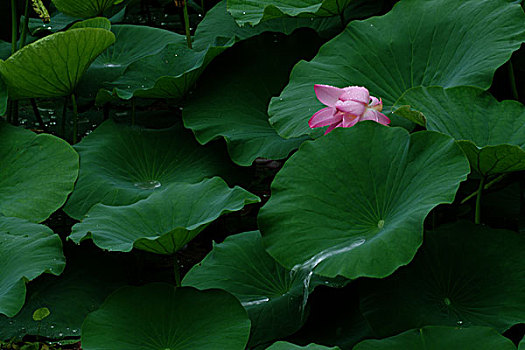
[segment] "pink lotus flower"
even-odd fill
[[[357,122],[365,120],[372,120],[384,125],[388,125],[391,120],[382,113],[382,101],[373,96],[369,96],[369,92],[365,87],[353,86],[339,88],[327,85],[315,84],[314,88],[317,98],[328,107],[321,109],[314,114],[309,121],[310,128],[316,128],[330,125],[325,134],[330,132],[337,127],[353,127]]]

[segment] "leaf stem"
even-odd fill
[[[60,135],[61,133],[62,138],[66,139],[66,135],[65,137],[66,131],[67,114],[68,100],[69,100],[68,97],[65,97],[64,100],[62,115],[61,124],[61,130]]]
[[[11,0],[11,12],[12,30],[12,34],[11,38],[12,40],[11,45],[12,43],[12,48],[11,53],[14,54],[17,50],[17,44],[18,24],[17,11],[16,0]]]
[[[132,98],[131,101],[132,108],[131,119],[131,124],[133,127],[136,123],[136,103],[134,98]]]
[[[19,49],[23,48],[25,46],[27,35],[29,20],[29,0],[26,0],[25,4],[24,17],[24,22],[23,24],[21,36]]]
[[[489,182],[484,186],[485,191],[486,190],[490,188],[494,184],[499,182],[507,176],[509,174],[502,174],[500,175]],[[465,203],[469,200],[477,195],[478,191],[475,191],[463,199],[460,203],[460,204],[464,204]]]
[[[44,132],[48,133],[48,130],[45,124],[44,123],[40,113],[37,106],[36,101],[34,98],[30,99],[30,100],[33,111],[34,114],[41,128]]]
[[[13,101],[12,100],[8,100],[7,110],[6,121],[11,124],[12,124],[12,105]]]
[[[486,177],[482,176],[480,180],[480,183],[478,188],[476,200],[475,217],[475,224],[480,224],[481,222],[481,201],[482,193],[486,179]]]
[[[508,64],[508,73],[511,86],[511,89],[513,97],[515,100],[519,100],[519,96],[516,83],[513,66],[511,59],[509,59]]]
[[[176,288],[181,286],[181,282],[180,269],[177,257],[175,256],[177,255],[173,255],[174,263],[174,276]]]
[[[71,99],[73,110],[73,139],[72,137],[73,144],[77,144],[78,132],[78,111],[76,99],[74,92],[72,95],[71,93]]]
[[[186,36],[188,48],[192,49],[192,41],[191,37],[190,28],[189,18],[187,6],[187,0],[183,0],[183,13],[184,17],[185,29]]]

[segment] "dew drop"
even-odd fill
[[[161,187],[161,183],[159,181],[155,180],[151,180],[147,181],[134,183],[134,186],[139,188],[141,189],[150,190],[155,189]]]
[[[244,11],[241,13],[244,15],[247,13]]]
[[[464,321],[461,320],[457,321],[457,325],[460,326],[464,325],[463,324],[463,322]]]

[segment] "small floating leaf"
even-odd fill
[[[46,307],[42,307],[44,308],[40,308],[34,311],[33,316],[32,316],[34,321],[41,321],[46,318],[51,314],[49,309]]]

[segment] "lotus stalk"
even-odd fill
[[[185,31],[187,42],[188,48],[192,49],[192,42],[190,29],[189,14],[188,16],[187,1],[183,0],[182,4],[183,10],[183,14],[185,27]],[[177,6],[179,1],[175,0],[175,1],[175,5]]]
[[[78,132],[78,110],[75,93],[74,95],[74,92],[71,96],[71,101],[73,109],[73,135],[72,140],[73,144],[77,144]]]
[[[482,191],[483,191],[486,179],[486,176],[482,176],[479,185],[477,193],[476,201],[475,214],[475,224],[480,224],[481,222],[481,205]]]
[[[11,16],[12,30],[11,34],[12,54],[14,54],[17,50],[17,40],[18,26],[17,13],[17,9],[16,0],[11,0]]]

